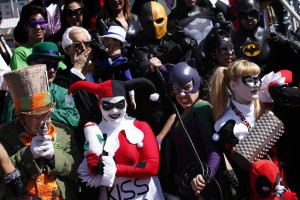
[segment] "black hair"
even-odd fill
[[[18,43],[23,44],[27,42],[28,38],[28,34],[24,26],[25,26],[31,15],[40,14],[46,19],[47,19],[47,12],[45,8],[44,7],[29,3],[22,8],[20,16],[20,19],[17,25],[14,30],[13,34],[14,38]]]

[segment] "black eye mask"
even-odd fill
[[[242,77],[242,82],[247,86],[252,87],[256,86],[260,87],[261,85],[261,80],[259,76],[242,76],[241,79]]]
[[[123,99],[116,103],[111,103],[107,101],[103,101],[102,100],[101,105],[103,109],[103,110],[108,111],[114,108],[115,107],[120,110],[124,109],[126,104],[125,103],[125,99]]]

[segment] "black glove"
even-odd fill
[[[278,44],[278,45],[287,44],[289,43],[289,39],[285,36],[276,32],[271,32],[270,35],[270,39],[274,42]]]
[[[219,28],[229,33],[231,33],[235,31],[235,29],[233,25],[232,21],[220,21],[219,24],[220,22],[220,26]]]
[[[104,59],[108,57],[108,53],[105,49],[105,47],[103,41],[101,39],[99,34],[97,33],[92,33],[91,35],[91,39],[90,46],[93,50],[93,60],[99,59],[100,60]]]
[[[16,196],[17,197],[23,196],[25,193],[26,192],[25,187],[21,179],[21,178],[20,174],[18,170],[16,170],[11,173],[4,175],[4,183],[8,185],[8,186],[13,192]]]
[[[197,40],[190,38],[183,38],[180,42],[180,44],[181,48],[187,50],[191,50],[197,47],[198,46],[197,41]]]
[[[274,84],[269,88],[269,92],[273,100],[273,102],[275,105],[286,106],[291,106],[289,107],[296,106],[300,106],[300,88],[288,87],[290,86],[284,85],[279,86],[281,85]]]
[[[237,137],[236,138],[233,132],[234,127],[236,122],[233,120],[228,120],[221,128],[218,133],[219,133],[219,141],[221,145],[221,147],[224,151],[225,152],[230,152],[235,145],[238,144],[239,141]]]

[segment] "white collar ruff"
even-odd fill
[[[118,136],[121,131],[124,129],[127,140],[132,144],[136,144],[138,148],[142,148],[143,146],[144,133],[134,125],[135,118],[129,117],[127,114],[122,121],[120,123],[116,124],[108,122],[103,119],[102,120],[99,125],[99,127],[103,134],[107,134],[106,144],[105,142],[104,150],[110,154],[108,155],[114,155],[120,145],[119,143]]]

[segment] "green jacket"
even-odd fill
[[[54,153],[55,163],[53,167],[48,161],[40,162],[40,159],[34,159],[29,146],[24,146],[18,136],[25,131],[23,127],[18,120],[16,120],[5,124],[0,127],[0,143],[2,143],[7,152],[10,156],[13,163],[17,169],[21,172],[22,180],[26,180],[30,177],[37,177],[41,174],[43,169],[49,174],[47,175],[54,177],[58,185],[64,199],[70,200],[76,199],[76,194],[77,186],[76,182],[77,176],[77,169],[82,159],[82,158],[74,138],[73,131],[66,126],[55,122],[52,123],[56,128],[56,138],[54,143],[55,147]],[[0,183],[0,200],[9,200],[16,199],[12,193],[4,184]]]
[[[67,89],[64,88],[57,85],[53,83],[49,83],[49,87],[51,94],[52,102],[55,102],[56,104],[54,108],[54,112],[51,114],[51,118],[53,121],[61,123],[66,125],[73,130],[73,129],[77,128],[79,122],[80,116],[78,111],[75,105],[74,100],[71,104],[65,103],[65,99],[67,95]],[[2,117],[2,122],[3,124],[11,121],[14,120],[14,113],[15,111],[12,98],[10,94],[8,93],[7,97],[6,95],[6,100],[4,109]]]

